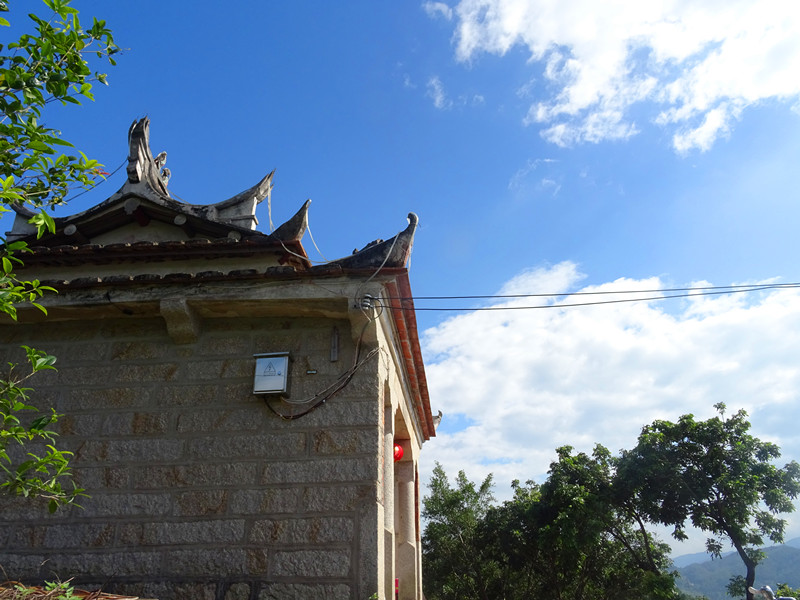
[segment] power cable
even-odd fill
[[[106,176],[100,181],[88,188],[68,198],[63,201],[65,203],[71,201],[80,196],[93,190],[103,183],[107,181],[117,172],[129,161],[126,157],[119,166]]]
[[[739,291],[757,291],[763,289],[769,289],[785,287],[790,288],[800,287],[800,282],[793,283],[746,284],[740,285],[718,286],[702,286],[678,288],[645,289],[637,290],[608,290],[596,291],[518,294],[474,295],[446,296],[413,296],[413,300],[445,300],[468,299],[493,299],[572,296],[593,295],[626,294],[670,292],[686,292],[710,290],[728,290],[732,293]],[[385,299],[395,299],[404,300],[410,298],[398,296],[386,296]]]
[[[528,298],[564,298],[574,296],[652,294],[660,294],[664,292],[689,292],[638,298],[629,298],[565,304],[552,304],[528,306],[453,307],[427,307],[415,306],[415,311],[466,312],[471,311],[539,309],[546,308],[562,308],[631,302],[654,301],[679,298],[740,293],[786,289],[794,289],[800,287],[800,283],[781,283],[717,286],[703,286],[680,288],[647,289],[637,290],[565,292],[528,294],[442,296],[380,296],[381,303],[384,308],[400,308],[393,305],[393,301],[405,301],[446,300],[483,299],[494,300]],[[346,293],[328,288],[312,280],[311,283],[334,296],[345,297]],[[255,289],[261,285],[247,285],[236,287],[240,290]],[[208,286],[228,290],[228,286],[212,286]]]
[[[548,304],[529,306],[501,306],[479,307],[415,307],[415,311],[470,311],[531,310],[535,309],[562,308],[646,301],[657,301],[670,299],[752,292],[775,289],[787,289],[800,287],[800,284],[768,284],[766,285],[745,287],[744,289],[728,289],[713,291],[701,291],[694,293],[662,295],[638,298],[627,298],[611,300],[601,300],[590,302],[583,302],[564,304]],[[554,297],[599,293],[644,293],[633,291],[624,292],[582,292],[559,294],[547,294],[546,296]],[[502,298],[508,296],[485,296],[485,298]],[[540,294],[535,294],[530,297],[543,296]],[[528,297],[523,294],[517,297]],[[704,288],[694,288],[700,291]],[[442,297],[441,299],[450,299]]]
[[[298,419],[314,411],[336,395],[350,383],[358,369],[379,352],[379,347],[373,348],[361,359],[364,334],[370,324],[378,319],[383,311],[383,307],[378,303],[379,310],[375,310],[373,303],[375,299],[366,295],[359,306],[367,319],[361,330],[355,349],[353,364],[345,371],[331,384],[322,390],[316,393],[313,397],[301,400],[294,400],[287,398],[279,398],[281,405],[288,405],[291,410],[288,414],[280,410],[272,403],[270,398],[266,397],[266,404],[271,411],[283,420],[293,420]],[[294,408],[299,408],[301,412],[294,412]],[[375,311],[370,315],[367,310]]]

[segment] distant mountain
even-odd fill
[[[676,568],[682,568],[692,564],[712,561],[712,556],[706,552],[701,552],[697,553],[685,554],[673,558],[673,563]],[[784,545],[800,549],[800,536],[784,542]],[[726,556],[730,553],[724,553],[722,557]]]
[[[693,595],[705,595],[711,600],[731,600],[726,591],[726,586],[731,578],[736,575],[745,575],[744,565],[736,553],[729,553],[722,558],[698,562],[681,567],[675,562],[680,576],[677,582],[679,589]],[[756,587],[769,584],[774,590],[779,583],[786,583],[793,588],[800,588],[800,537],[784,545],[765,548],[766,559],[756,568]],[[684,555],[678,559],[687,559],[692,556],[698,557],[698,555]]]
[[[685,554],[672,559],[675,567],[679,569],[693,564],[700,563],[709,562],[712,560],[712,556],[706,552],[701,552],[699,553]],[[723,554],[725,557],[727,554]]]

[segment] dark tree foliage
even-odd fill
[[[427,595],[430,600],[459,600],[465,598],[488,600],[504,597],[501,592],[501,566],[481,539],[480,528],[494,499],[492,495],[492,477],[488,477],[477,487],[467,479],[463,471],[459,472],[453,488],[440,464],[436,464],[430,484],[430,495],[425,499],[422,515],[427,522],[422,542],[423,560],[423,577],[428,589]]]
[[[779,469],[772,462],[781,455],[776,445],[752,437],[744,411],[724,419],[724,405],[717,406],[721,416],[697,422],[692,415],[684,415],[675,423],[658,420],[644,428],[635,448],[615,456],[598,444],[591,455],[561,446],[543,484],[513,482],[514,498],[499,505],[492,505],[491,476],[476,488],[461,471],[452,487],[441,466],[437,465],[424,506],[423,569],[427,597],[433,600],[468,598],[518,600],[548,598],[559,600],[614,600],[618,598],[677,600],[687,597],[676,589],[668,546],[656,539],[647,527],[657,523],[674,527],[675,538],[684,539],[687,522],[709,533],[708,551],[718,556],[726,542],[733,545],[747,566],[746,577],[735,577],[728,589],[733,596],[742,598],[753,581],[764,538],[780,543],[786,523],[776,515],[793,510],[792,500],[800,491],[800,467],[794,461]]]
[[[668,547],[655,541],[635,512],[615,491],[615,461],[605,447],[597,445],[591,457],[584,453],[573,454],[570,447],[558,448],[558,461],[551,464],[547,481],[542,485],[538,524],[542,555],[547,562],[545,592],[559,599],[610,599],[620,597],[657,598],[672,598],[674,594],[673,578],[669,573]]]
[[[657,421],[643,428],[636,447],[623,453],[619,465],[619,479],[647,519],[675,528],[673,534],[677,539],[686,539],[685,528],[688,523],[708,533],[707,550],[718,557],[725,543],[731,543],[746,566],[746,576],[733,583],[732,592],[744,595],[747,587],[753,586],[756,566],[762,557],[759,550],[766,538],[775,543],[782,542],[786,523],[776,515],[793,511],[793,500],[800,491],[800,466],[793,460],[780,469],[773,462],[781,456],[776,444],[759,440],[749,433],[750,425],[743,409],[725,419],[725,404],[717,404],[719,416],[699,422],[691,414],[680,417],[677,422]]]
[[[797,599],[800,595],[800,588],[792,589],[787,583],[781,583],[775,591],[777,596],[789,597]]]
[[[541,580],[540,573],[541,561],[537,561],[538,553],[536,522],[530,516],[540,499],[540,488],[531,480],[522,485],[515,480],[512,484],[514,494],[513,499],[489,508],[481,528],[481,541],[492,552],[499,564],[503,565],[503,598],[510,600],[515,599],[530,598],[535,594]]]
[[[426,593],[431,600],[458,598],[502,598],[506,599],[549,598],[560,600],[610,600],[621,597],[673,599],[677,597],[672,574],[668,572],[667,546],[657,543],[641,524],[613,504],[613,463],[606,449],[599,446],[592,457],[582,453],[573,456],[571,447],[559,448],[559,461],[552,463],[548,480],[540,487],[531,482],[513,482],[514,498],[498,506],[491,506],[490,478],[477,489],[461,472],[456,480],[457,487],[451,487],[441,467],[437,465],[423,515],[429,519],[423,539],[423,562]]]

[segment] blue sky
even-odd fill
[[[221,201],[250,186],[275,167],[273,221],[280,224],[311,197],[310,227],[323,256],[304,240],[314,260],[334,259],[404,228],[409,210],[421,217],[410,270],[416,296],[566,292],[800,281],[796,230],[800,217],[800,3],[766,0],[671,0],[654,4],[625,0],[468,0],[441,2],[182,2],[74,0],[83,17],[106,18],[124,52],[93,104],[53,110],[47,121],[110,171],[126,160],[126,132],[133,119],[150,116],[152,150],[169,152],[170,190],[190,204]],[[785,459],[799,459],[800,293],[789,291],[583,308],[486,312],[418,312],[433,406],[446,414],[438,436],[424,447],[424,477],[438,459],[452,475],[462,467],[473,480],[495,472],[498,497],[507,496],[511,478],[542,480],[557,445],[569,444],[586,451],[597,441],[614,450],[632,445],[642,424],[691,412],[707,418],[718,400],[751,413],[755,433],[782,445]],[[60,213],[81,211],[112,194],[122,184],[122,171]],[[481,307],[493,301],[419,301],[417,307]],[[261,230],[269,230],[266,206],[260,206]],[[800,535],[800,521],[789,531]]]

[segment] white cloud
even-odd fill
[[[693,129],[677,132],[673,137],[673,144],[678,153],[686,153],[694,147],[704,151],[709,149],[717,137],[728,134],[731,128],[730,121],[738,116],[741,111],[731,108],[726,102],[706,112],[702,123]]]
[[[448,98],[444,88],[444,86],[438,76],[431,76],[427,83],[427,90],[426,95],[432,99],[435,107],[442,110],[449,109],[452,105],[452,101]]]
[[[676,150],[708,149],[720,135],[725,135],[747,106],[769,98],[796,104],[800,95],[800,3],[783,0],[667,0],[658,3],[627,0],[461,0],[451,9],[432,2],[425,5],[429,14],[454,14],[457,58],[468,63],[482,53],[504,54],[519,44],[528,48],[532,62],[541,63],[548,96],[532,104],[523,122],[542,125],[544,138],[561,145],[627,138],[639,130],[629,114],[632,105],[646,101],[656,103],[654,121],[671,130]],[[523,87],[528,94],[532,84]]]
[[[561,184],[554,180],[549,178],[542,178],[539,184],[541,189],[550,191],[553,196],[557,196],[561,188]]]
[[[441,110],[448,110],[455,106],[462,107],[479,107],[485,105],[485,99],[481,94],[465,95],[459,95],[453,99],[448,96],[443,83],[439,77],[434,75],[429,78],[426,85],[426,96],[432,99],[435,107]],[[406,87],[413,87],[413,86],[406,84]]]
[[[453,11],[445,2],[433,2],[429,1],[422,4],[423,8],[430,17],[442,17],[448,20],[451,20],[453,16]]]
[[[588,451],[598,442],[615,451],[633,446],[641,427],[657,418],[673,419],[690,412],[703,419],[714,415],[713,404],[724,401],[732,411],[743,407],[750,414],[755,435],[780,444],[784,460],[800,459],[800,441],[793,432],[800,411],[800,289],[784,289],[769,292],[691,297],[686,299],[533,310],[478,311],[456,316],[424,332],[423,340],[432,407],[445,413],[441,428],[422,453],[425,482],[435,461],[440,461],[450,475],[463,468],[474,481],[493,471],[498,497],[508,497],[512,478],[542,480],[557,447],[566,444]],[[658,277],[642,280],[621,279],[598,286],[579,288],[582,277],[575,264],[569,262],[524,272],[506,284],[500,294],[523,294],[664,289],[665,285]],[[514,307],[557,302],[544,298],[507,298],[492,305]],[[598,296],[571,296],[557,301],[569,303],[597,300]],[[608,293],[599,299],[612,300],[629,296]],[[800,524],[792,533],[800,534]]]
[[[557,195],[561,188],[561,184],[557,180],[558,176],[544,176],[537,179],[534,185],[531,184],[532,174],[541,167],[549,167],[558,164],[558,160],[546,158],[544,159],[538,159],[528,160],[525,166],[517,170],[510,180],[508,185],[508,189],[520,194],[526,194],[539,193],[546,190],[553,196]]]

